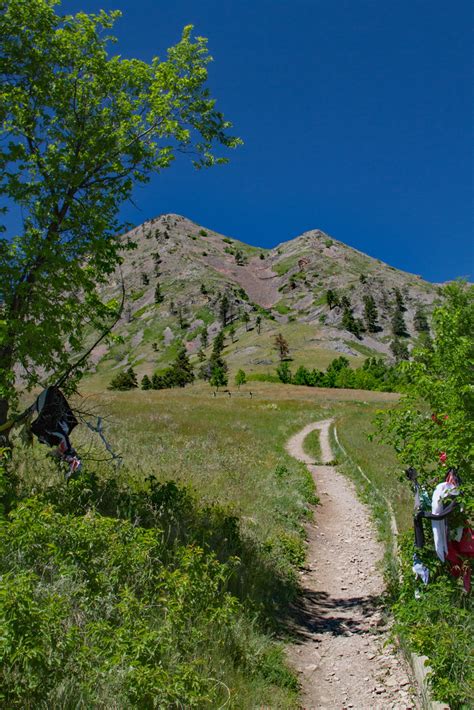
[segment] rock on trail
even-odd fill
[[[287,450],[294,457],[306,463],[315,481],[321,504],[317,509],[316,520],[308,528],[308,563],[301,575],[301,594],[293,609],[291,628],[294,640],[288,651],[290,662],[299,674],[302,691],[303,709],[325,710],[347,709],[361,710],[406,710],[419,707],[408,665],[403,657],[388,642],[388,630],[381,599],[384,589],[383,577],[380,570],[383,550],[377,539],[367,508],[358,499],[353,485],[332,466],[323,465],[333,459],[329,438],[330,419],[310,424],[289,440]],[[304,438],[314,429],[319,429],[322,465],[315,465],[303,449]]]

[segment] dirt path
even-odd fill
[[[288,441],[287,450],[294,457],[307,464],[314,478],[321,504],[316,510],[316,522],[308,527],[308,564],[301,577],[302,594],[294,610],[293,630],[296,639],[289,651],[290,661],[299,673],[302,690],[303,707],[307,709],[330,710],[353,708],[357,710],[406,709],[419,707],[406,661],[387,643],[388,631],[384,623],[380,596],[385,588],[378,563],[383,555],[366,507],[358,500],[353,485],[330,465],[315,465],[303,449],[304,438],[313,430],[320,429],[321,460],[323,464],[333,460],[329,439],[330,419],[307,426]]]

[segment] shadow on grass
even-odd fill
[[[53,504],[60,513],[72,515],[84,515],[91,509],[105,516],[129,521],[134,525],[159,531],[165,541],[162,561],[164,565],[173,564],[176,548],[183,545],[196,545],[215,555],[219,562],[230,563],[229,567],[232,571],[225,582],[227,590],[258,614],[259,620],[265,627],[274,629],[280,626],[280,621],[288,612],[289,604],[296,598],[298,583],[294,567],[275,557],[257,541],[242,534],[238,518],[221,505],[202,506],[190,490],[171,481],[161,483],[152,475],[141,485],[133,481],[132,475],[125,484],[119,484],[114,478],[100,478],[93,473],[84,470],[66,486],[62,483],[45,489],[40,495],[44,501]]]

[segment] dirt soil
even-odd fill
[[[297,671],[301,682],[303,708],[325,710],[352,708],[356,710],[406,710],[420,708],[409,667],[402,655],[388,640],[390,619],[386,618],[381,599],[384,589],[381,563],[383,552],[366,506],[359,501],[352,483],[328,464],[333,458],[329,440],[330,419],[310,424],[289,440],[287,450],[294,457],[306,463],[314,478],[321,504],[316,511],[316,522],[308,527],[308,563],[301,575],[301,595],[295,606],[291,625],[295,640],[289,649],[290,662]],[[315,429],[320,429],[321,465],[316,465],[303,449],[304,438]]]

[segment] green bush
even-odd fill
[[[472,652],[472,640],[474,636],[474,608],[471,595],[465,595],[460,581],[446,575],[445,566],[428,553],[423,560],[430,568],[430,582],[426,587],[420,582],[416,582],[411,570],[414,549],[411,534],[404,539],[402,546],[402,562],[404,574],[404,582],[394,609],[397,624],[396,629],[408,643],[411,650],[428,657],[433,672],[430,677],[434,699],[449,703],[452,710],[466,710],[474,705],[474,658]]]

